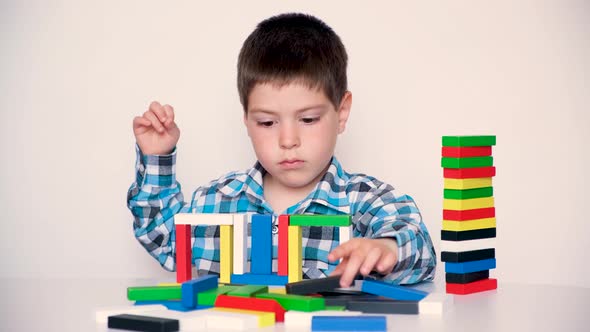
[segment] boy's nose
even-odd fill
[[[299,146],[300,142],[299,136],[296,128],[295,128],[288,126],[283,126],[285,127],[281,128],[279,140],[279,144],[281,148],[286,149],[290,149]]]

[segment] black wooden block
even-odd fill
[[[441,252],[441,261],[446,262],[452,262],[456,263],[472,261],[488,259],[495,258],[495,248],[490,248],[488,249],[483,249],[470,251],[458,252],[449,252],[445,251]]]
[[[479,239],[488,238],[496,238],[496,228],[487,228],[483,229],[464,231],[453,231],[441,230],[441,239],[448,241],[459,241]]]
[[[123,315],[109,316],[108,319],[108,328],[129,330],[134,331],[157,332],[173,332],[179,330],[179,321],[174,319],[162,318],[138,315],[122,314]]]
[[[465,284],[480,280],[487,279],[489,278],[489,270],[485,270],[483,271],[479,271],[470,273],[462,274],[450,273],[446,273],[445,279],[447,283]]]

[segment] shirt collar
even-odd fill
[[[348,175],[343,169],[336,157],[333,156],[327,171],[311,193],[304,200],[289,208],[296,214],[302,214],[308,210],[313,204],[319,204],[336,211],[337,214],[350,214],[350,206],[346,191],[346,185],[349,179]],[[253,167],[244,172],[239,173],[232,181],[223,185],[219,189],[225,196],[234,197],[244,193],[250,201],[256,205],[260,205],[264,202],[263,187],[263,176],[267,173],[258,160]],[[280,213],[280,211],[275,211],[275,213]]]

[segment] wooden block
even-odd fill
[[[251,315],[257,318],[257,327],[260,328],[275,325],[275,314],[272,312],[264,312],[249,310],[215,307],[212,311],[228,313],[241,314]],[[208,324],[208,328],[215,328],[219,329],[220,328],[226,329],[230,326],[228,326],[227,322],[221,326],[217,326],[213,327]]]
[[[288,276],[280,276],[274,273],[268,274],[260,274],[247,273],[239,275],[233,273],[230,280],[234,284],[245,284],[264,285],[271,286],[269,285],[278,286],[285,286],[288,282]]]
[[[480,292],[497,289],[497,279],[493,279],[485,279],[465,284],[458,284],[446,283],[446,289],[447,293],[462,295],[470,294]]]
[[[314,316],[312,319],[312,331],[387,331],[387,320],[385,316]]]
[[[445,273],[451,273],[462,274],[494,269],[496,268],[496,259],[487,259],[483,260],[458,263],[445,263]]]
[[[489,270],[482,270],[484,271],[479,271],[468,273],[446,273],[445,276],[446,283],[463,284],[469,283],[480,280],[487,279],[489,278]]]
[[[246,286],[241,286],[227,293],[227,295],[233,296],[252,297],[258,294],[268,292],[268,286],[262,285],[244,285]]]
[[[406,286],[402,286],[384,282],[380,281],[364,280],[361,287],[362,292],[382,296],[393,299],[397,300],[408,301],[419,301],[425,297],[429,293],[418,290],[410,288]]]
[[[179,330],[179,321],[174,319],[145,316],[128,314],[122,314],[108,317],[108,328],[129,330],[134,331],[152,331],[171,332]]]
[[[486,228],[484,229],[480,229],[465,231],[461,231],[459,232],[455,231],[451,231],[441,230],[441,240],[446,241],[462,241],[478,239],[491,238],[496,238],[496,228]]]
[[[353,238],[353,230],[352,225],[348,226],[343,226],[339,227],[339,244],[342,244],[348,241],[352,238]]]
[[[444,189],[444,199],[470,199],[488,197],[493,197],[493,187],[484,187],[486,188],[481,188],[464,190]]]
[[[181,288],[182,296],[182,305],[188,308],[192,308],[196,307],[198,302],[197,297],[199,293],[212,289],[217,288],[219,279],[217,275],[205,275],[199,277],[196,279],[189,280],[182,284]]]
[[[486,197],[482,198],[462,199],[443,199],[443,209],[448,210],[461,210],[459,211],[487,208],[494,207],[494,197]]]
[[[446,178],[462,179],[475,178],[483,178],[494,177],[496,174],[496,169],[493,165],[489,167],[463,168],[458,169],[448,168],[443,169],[443,177]]]
[[[442,146],[442,156],[445,157],[463,158],[468,157],[473,157],[492,156],[492,146],[470,147],[450,147]]]
[[[266,312],[271,312],[275,314],[275,320],[278,322],[283,322],[286,310],[274,299],[267,299],[244,297],[240,297],[224,295],[219,295],[215,303],[215,307],[219,307],[239,309]]]
[[[206,325],[208,330],[214,330],[218,329],[221,330],[244,331],[253,331],[258,329],[259,321],[259,317],[250,313],[228,312],[217,309],[208,310],[206,317]]]
[[[133,301],[149,301],[172,300],[181,300],[181,286],[148,286],[146,287],[127,287],[127,296],[128,300]]]
[[[285,287],[288,294],[296,294],[303,295],[314,294],[321,291],[329,291],[340,287],[340,275],[336,276],[332,276],[324,278],[302,280],[302,281],[292,283],[288,283]]]
[[[362,315],[362,312],[356,311],[339,311],[324,310],[320,311],[307,312],[295,311],[286,311],[285,316],[284,326],[289,330],[303,331],[307,331],[311,330],[311,321],[314,316],[358,316]]]
[[[252,215],[251,234],[251,259],[250,272],[254,274],[270,274],[272,271],[272,215],[262,215],[256,214]]]
[[[488,178],[484,178],[462,179],[444,179],[444,189],[457,189],[461,190],[481,188],[488,187],[492,187],[492,178],[490,177]]]
[[[443,220],[442,227],[443,230],[452,231],[464,231],[481,229],[490,228],[496,228],[496,218],[486,218],[484,219],[477,219],[473,220],[463,221]]]
[[[334,227],[351,226],[351,215],[290,215],[289,222],[290,226],[330,226]]]
[[[223,283],[230,283],[231,274],[232,274],[233,263],[232,259],[233,253],[233,226],[229,225],[220,225],[220,272],[219,281]]]
[[[441,241],[441,251],[456,252],[463,252],[476,250],[487,249],[496,247],[496,238],[488,238],[486,239],[480,239],[464,241]]]
[[[461,211],[453,210],[443,210],[443,220],[463,221],[468,220],[490,218],[495,217],[495,208],[490,208],[479,209],[469,210],[465,210]]]
[[[488,146],[492,146],[496,145],[496,136],[492,135],[486,135],[482,136],[442,136],[442,146],[461,147],[469,147]]]
[[[479,157],[461,158],[457,158],[441,157],[441,167],[455,169],[470,168],[493,167],[493,157],[489,156],[487,157]]]
[[[495,258],[495,248],[489,248],[487,249],[483,249],[470,251],[458,252],[451,252],[441,251],[441,262],[452,262],[456,263],[472,261]]]
[[[454,296],[443,293],[432,293],[419,302],[419,314],[424,315],[432,315],[441,316],[450,309],[453,305],[454,301]]]
[[[221,225],[233,225],[233,214],[223,213],[179,213],[174,216],[175,225],[183,224],[182,225],[204,226]]]
[[[216,288],[201,292],[198,294],[197,301],[198,305],[203,306],[213,306],[217,297],[217,296],[225,294],[230,292],[236,289],[241,286],[227,285],[223,285]]]
[[[243,274],[247,272],[247,254],[248,226],[249,214],[233,214],[233,259],[232,257],[233,264],[233,274]]]
[[[257,294],[256,298],[274,299],[279,302],[284,309],[289,310],[303,311],[308,312],[321,310],[325,310],[325,300],[320,297],[316,297],[296,295],[289,294],[263,293],[261,294]]]
[[[191,279],[192,277],[192,259],[191,236],[191,225],[175,225],[175,243],[176,271],[176,279],[177,283],[181,283]]]
[[[288,228],[288,244],[289,250],[288,273],[288,282],[290,283],[300,281],[302,280],[302,266],[303,262],[302,253],[302,234],[300,226],[293,226],[289,225]]]
[[[383,314],[419,314],[419,301],[402,301],[386,299],[378,299],[376,300],[351,300],[346,305],[347,310],[360,311],[364,313]]]
[[[279,228],[278,233],[278,270],[277,274],[280,276],[288,276],[289,249],[288,244],[289,232],[288,234],[289,220],[290,215],[280,215],[278,225]]]

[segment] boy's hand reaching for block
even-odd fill
[[[329,261],[335,261],[342,259],[340,263],[330,275],[341,275],[340,283],[341,287],[350,287],[356,275],[360,273],[365,276],[369,275],[372,271],[376,271],[382,274],[387,274],[391,273],[398,260],[398,249],[396,239],[388,238],[375,239],[361,238],[354,238],[340,245],[331,252],[328,256]]]
[[[179,139],[180,133],[179,129],[174,121],[174,109],[169,105],[162,105],[156,101],[150,104],[149,109],[141,116],[133,118],[133,131],[138,145],[143,154],[152,155],[163,155],[171,153]]]

